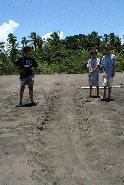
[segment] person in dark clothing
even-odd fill
[[[24,94],[25,86],[26,85],[28,85],[29,90],[29,94],[31,102],[32,107],[33,106],[36,105],[36,104],[33,99],[33,92],[34,76],[34,70],[37,66],[37,64],[36,60],[32,57],[31,56],[31,48],[27,46],[23,48],[23,56],[16,61],[15,64],[18,68],[20,72],[20,81],[21,85],[20,92],[20,101],[19,106],[22,106],[23,94]]]

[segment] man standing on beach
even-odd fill
[[[20,102],[18,106],[22,107],[22,101],[25,88],[25,85],[28,85],[29,90],[29,94],[31,102],[31,106],[35,106],[36,104],[33,99],[33,92],[34,76],[34,68],[38,67],[37,66],[37,63],[33,57],[31,57],[31,48],[27,46],[23,48],[23,56],[16,61],[15,64],[19,69],[20,71],[20,81],[21,85],[20,92]]]

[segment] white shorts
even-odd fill
[[[89,86],[99,86],[99,82],[98,81],[90,80],[89,82]]]
[[[104,78],[103,81],[103,86],[106,87],[104,86],[111,87],[112,87],[113,81],[113,77],[109,77],[111,78]]]

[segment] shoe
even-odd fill
[[[100,96],[97,96],[97,98],[100,98]]]
[[[22,103],[20,103],[15,107],[22,107],[23,106]]]
[[[108,96],[107,101],[113,101],[113,100],[110,96],[109,98]]]
[[[101,100],[101,101],[105,101],[108,100],[104,95],[102,99]]]
[[[35,102],[31,102],[30,106],[31,105],[32,106],[36,106],[38,104]]]

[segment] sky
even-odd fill
[[[47,38],[53,32],[60,32],[60,37],[63,38],[67,36],[71,36],[81,34],[89,34],[93,31],[99,32],[97,33],[102,36],[106,33],[114,33],[122,38],[124,34],[124,20],[123,22],[124,14],[124,0],[0,0],[0,41],[6,41],[8,34],[13,33],[16,37],[19,42],[24,35],[27,39],[31,32],[36,32],[40,37]]]

